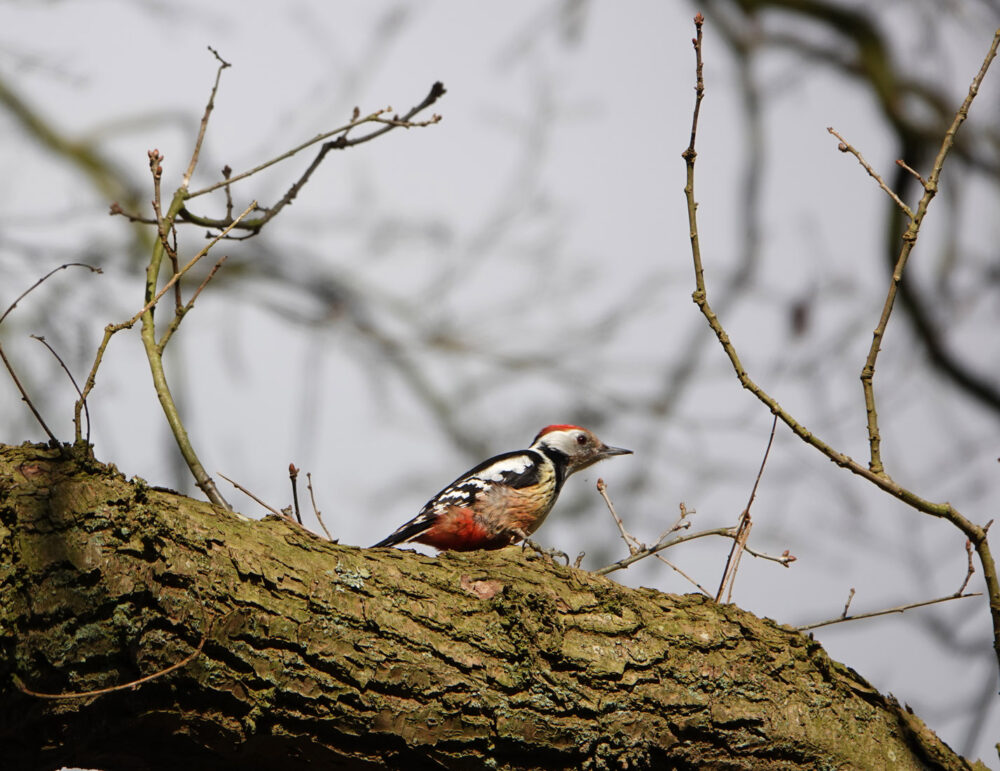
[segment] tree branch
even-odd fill
[[[0,573],[0,602],[5,640],[0,650],[1,670],[31,684],[36,693],[88,695],[179,663],[196,642],[188,626],[175,620],[204,614],[221,620],[203,631],[202,654],[170,673],[97,699],[51,700],[25,695],[9,676],[0,678],[5,718],[0,727],[0,768],[103,767],[247,769],[288,767],[289,762],[331,767],[551,769],[711,767],[722,763],[735,771],[862,766],[891,752],[901,767],[919,767],[924,756],[954,771],[966,766],[921,723],[799,633],[697,595],[677,597],[623,587],[586,572],[524,558],[519,548],[432,557],[395,550],[368,550],[330,544],[286,520],[243,521],[200,502],[127,480],[81,451],[63,459],[55,448],[0,446],[0,553],[9,555]]]
[[[704,94],[703,68],[701,47],[703,19],[700,14],[695,19],[697,35],[693,42],[696,54],[696,93],[690,144],[682,155],[686,163],[687,181],[685,188],[695,282],[692,298],[703,314],[729,359],[742,386],[753,394],[800,438],[838,465],[865,479],[918,511],[947,520],[962,532],[974,545],[984,573],[994,634],[994,652],[1000,666],[1000,581],[987,539],[986,529],[969,520],[949,503],[936,503],[923,498],[895,482],[884,470],[866,467],[822,440],[784,410],[777,401],[751,378],[745,369],[729,336],[708,301],[698,235],[697,206],[694,190],[696,153],[695,144],[700,107]],[[998,31],[964,102],[944,138],[924,195],[919,203],[913,220],[907,232],[876,334],[879,341],[887,323],[903,267],[917,237],[920,225],[936,190],[941,168],[954,141],[954,136],[965,117],[982,80],[1000,45],[1000,29]],[[873,376],[875,357],[880,346],[873,344],[865,372]],[[869,401],[871,376],[866,384],[866,405]],[[874,406],[874,396],[871,390],[870,404]]]

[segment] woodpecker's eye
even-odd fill
[[[588,444],[588,437],[584,434],[577,434],[577,444],[582,446]]]

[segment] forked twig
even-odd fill
[[[778,402],[748,375],[728,334],[709,303],[704,277],[697,218],[697,203],[694,190],[697,124],[704,92],[702,45],[704,17],[699,13],[695,18],[696,95],[690,144],[682,155],[686,163],[687,175],[685,189],[695,284],[692,296],[729,359],[741,384],[776,415],[802,440],[842,467],[867,480],[888,494],[921,512],[948,520],[971,541],[979,557],[989,597],[994,652],[1000,665],[1000,580],[984,528],[968,519],[949,503],[935,503],[900,485],[886,473],[882,463],[873,385],[875,362],[885,331],[906,262],[917,239],[922,221],[935,194],[944,162],[954,143],[956,133],[966,118],[988,69],[1000,47],[1000,28],[996,33],[981,66],[943,139],[921,198],[905,234],[884,305],[862,373],[869,433],[870,463],[866,466],[834,448],[792,417]]]
[[[338,137],[331,142],[336,145],[335,149],[358,145],[372,140],[399,126],[411,127],[410,119],[434,103],[446,93],[443,83],[435,82],[422,102],[412,108],[402,117],[393,119],[390,124],[355,139],[347,140],[345,135],[352,129],[367,122],[386,122],[382,117],[386,112],[392,112],[390,107],[365,116],[360,116],[357,109],[351,121],[344,125],[318,135],[275,157],[244,172],[233,175],[189,194],[188,198],[194,198],[240,181],[293,156],[307,148],[332,137]],[[431,119],[430,123],[436,123],[439,119]]]
[[[155,306],[166,292],[189,270],[208,253],[208,251],[229,231],[224,231],[204,247],[163,286],[161,290],[152,297],[141,310],[126,321],[116,324],[110,324],[105,327],[103,339],[98,347],[93,364],[80,396],[75,406],[74,421],[77,441],[82,439],[81,412],[87,398],[95,385],[97,372],[103,360],[104,354],[112,336],[123,329],[130,329],[149,311]],[[236,223],[251,212],[256,204],[254,201],[237,219],[229,228],[235,227]],[[161,354],[165,339],[161,339],[159,343]],[[169,340],[169,334],[165,334],[165,338]],[[189,304],[194,302],[196,294]],[[173,333],[170,328],[166,333]]]

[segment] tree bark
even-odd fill
[[[123,475],[75,447],[0,446],[0,769],[52,769],[62,764],[109,769],[292,768],[311,762],[322,768],[664,769],[971,768],[895,700],[881,696],[855,672],[833,661],[807,636],[706,598],[624,588],[603,577],[526,558],[518,549],[427,557],[398,550],[369,550],[329,543],[282,519],[251,521]],[[181,662],[203,646],[188,664],[129,688],[98,696],[52,699],[26,693],[77,693],[129,683]]]

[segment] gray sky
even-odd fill
[[[602,475],[635,534],[648,542],[674,520],[679,501],[696,510],[695,529],[734,524],[749,494],[770,426],[769,413],[742,390],[693,303],[681,152],[687,144],[693,99],[692,6],[682,3],[591,3],[573,24],[561,3],[214,3],[6,3],[0,62],[6,81],[71,137],[103,136],[98,147],[144,186],[147,149],[164,152],[165,188],[178,184],[215,70],[208,44],[234,65],[224,73],[195,187],[214,181],[222,164],[240,172],[350,118],[351,108],[408,110],[439,79],[447,86],[438,126],[403,131],[331,158],[263,237],[224,248],[231,259],[181,328],[168,361],[201,459],[277,506],[289,503],[287,464],[311,471],[326,522],[342,542],[368,545],[413,515],[428,497],[478,459],[458,446],[404,376],[372,355],[372,344],[287,283],[303,277],[326,292],[351,291],[367,299],[370,319],[408,351],[469,442],[489,453],[525,446],[542,425],[599,414],[601,438],[638,451],[576,476],[538,537],[597,567],[626,553],[592,483]],[[858,377],[885,292],[882,223],[889,200],[825,130],[833,125],[886,173],[895,151],[869,94],[818,65],[773,52],[760,57],[753,71],[765,102],[755,203],[761,235],[757,267],[743,295],[722,316],[749,370],[791,412],[846,453],[866,458],[865,416]],[[733,599],[747,609],[794,626],[838,615],[852,586],[858,613],[955,592],[965,572],[964,540],[946,524],[924,519],[843,472],[780,429],[755,505],[752,546],[775,555],[788,548],[800,559],[790,570],[745,557]],[[24,303],[3,327],[4,346],[43,396],[55,432],[69,439],[72,392],[29,333],[44,334],[84,374],[104,323],[125,319],[141,307],[141,284],[125,255],[130,232],[80,176],[66,172],[1,115],[0,305],[81,246],[108,269],[103,277],[63,274]],[[1000,724],[985,602],[966,600],[889,619],[836,626],[815,634],[832,655],[909,704],[954,748],[993,764]],[[890,326],[877,374],[886,462],[898,480],[983,522],[995,514],[997,421],[934,377],[901,317]],[[711,23],[705,43],[707,95],[701,118],[697,197],[710,296],[721,296],[746,246],[744,180],[748,158],[738,69]],[[134,332],[113,340],[90,405],[97,456],[155,484],[185,485]],[[898,57],[950,89],[956,107],[988,46],[994,19],[978,18],[971,3],[960,21],[945,20],[933,34],[890,8],[882,19],[899,31]],[[959,215],[940,200],[927,222],[912,270],[930,283],[943,269],[948,222],[961,221],[963,253],[982,258],[996,242],[996,192],[971,179]],[[976,294],[974,274],[957,269],[950,288],[971,298],[963,312],[947,316],[950,342],[997,376],[996,294]],[[729,543],[682,546],[668,557],[713,591]],[[310,152],[237,188],[238,203],[275,200],[312,157]],[[7,379],[0,379],[4,442],[40,437]],[[674,593],[694,590],[668,567],[651,560],[617,578]],[[691,346],[699,353],[690,383],[657,415],[637,406],[656,400]],[[993,72],[972,112],[995,120],[1000,73]],[[813,311],[806,335],[789,332],[789,307],[805,297]],[[185,254],[201,248],[199,228],[182,233]],[[256,516],[256,504],[224,487],[230,502]],[[985,704],[977,746],[965,745]],[[459,347],[428,346],[432,332]],[[220,214],[220,198],[198,209]]]

